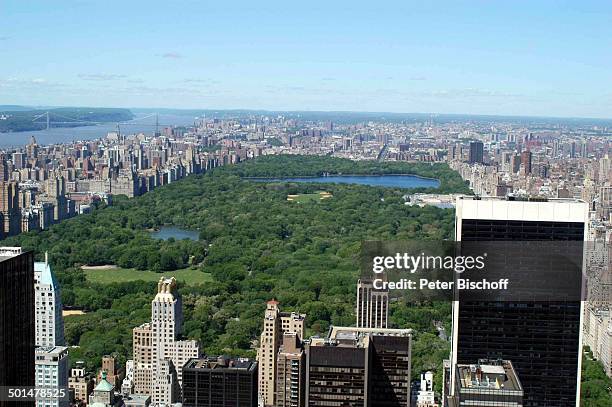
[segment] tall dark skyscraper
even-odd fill
[[[499,359],[510,360],[515,369],[524,390],[524,406],[552,406],[559,407],[579,405],[579,394],[581,363],[581,301],[573,299],[554,301],[465,301],[454,301],[453,314],[453,338],[451,360],[453,368],[458,364],[473,364],[482,359],[494,360]],[[510,242],[527,241],[534,244],[532,253],[526,253],[533,258],[548,260],[550,253],[538,253],[536,241],[581,243],[585,238],[585,226],[588,214],[588,204],[574,200],[558,200],[543,202],[513,201],[494,199],[465,198],[457,200],[456,221],[456,240],[464,242]],[[579,268],[582,263],[582,253],[575,260]],[[453,372],[451,381],[454,388],[457,379]],[[525,266],[519,264],[520,260],[516,260],[516,268]],[[516,278],[521,276],[518,270]],[[580,292],[580,283],[576,289]]]
[[[307,372],[306,407],[332,407],[336,406],[357,407],[406,407],[410,405],[411,339],[411,330],[343,327],[332,327],[327,339],[313,340],[307,348]]]
[[[0,247],[0,386],[34,386],[35,339],[34,328],[35,315],[34,310],[34,262],[33,253],[29,252],[22,253],[21,248],[15,247]],[[11,403],[0,401],[0,407],[12,405]]]
[[[20,223],[19,196],[19,190],[18,183],[14,182],[8,182],[2,181],[0,184],[0,216],[2,223],[2,231],[4,237],[14,235],[20,233]]]
[[[470,143],[469,158],[469,163],[483,163],[484,161],[484,147],[483,143],[479,141],[475,141]]]
[[[257,407],[257,362],[249,359],[231,359],[221,356],[217,357],[210,357],[199,359],[192,359],[185,364],[182,370],[183,384],[183,406],[190,407],[215,407],[219,406],[246,407]]]
[[[526,150],[521,153],[521,163],[523,167],[524,176],[525,175],[531,174],[532,170],[532,154],[530,151]]]

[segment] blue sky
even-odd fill
[[[317,1],[180,1],[94,0],[68,1],[4,0],[0,2],[0,104],[117,106],[121,107],[242,108],[281,110],[337,110],[496,114],[612,118],[612,7],[609,1],[351,1],[337,0]]]

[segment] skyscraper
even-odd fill
[[[523,168],[523,175],[528,175],[532,173],[532,154],[530,151],[526,150],[521,153],[521,164]]]
[[[277,358],[276,386],[275,407],[303,407],[305,404],[305,371],[306,365],[304,348],[296,332],[286,332],[283,336],[282,344],[280,347]]]
[[[342,406],[359,407],[409,407],[411,400],[411,330],[341,327],[332,327],[326,339],[313,340],[307,348],[306,405],[324,407]]]
[[[182,367],[190,359],[199,357],[199,344],[194,340],[179,340],[182,327],[182,301],[177,289],[175,277],[167,278],[162,277],[158,283],[158,292],[152,302],[152,310],[151,323],[146,323],[134,329],[134,384],[136,393],[151,395],[153,403],[173,403],[180,397],[180,391]]]
[[[0,252],[0,386],[34,386],[35,337],[34,328],[35,315],[34,310],[34,261],[32,252],[22,252],[20,247],[1,247]],[[6,402],[0,401],[0,407],[9,406]]]
[[[357,284],[356,319],[356,326],[359,328],[387,328],[389,293],[387,289],[376,289],[373,284],[372,280],[360,279]]]
[[[2,231],[4,237],[14,235],[20,233],[21,219],[21,213],[19,207],[19,203],[18,182],[1,181],[0,184],[0,215],[2,223]]]
[[[184,390],[183,407],[212,407],[221,406],[244,407],[256,407],[258,402],[257,391],[257,362],[243,358],[233,359],[222,357],[208,357],[200,359],[190,359],[183,368],[183,385]]]
[[[484,147],[483,143],[479,141],[475,141],[470,143],[469,157],[468,158],[469,163],[483,163],[484,161]]]
[[[52,347],[64,345],[64,326],[63,322],[61,296],[58,283],[54,275],[48,262],[48,256],[45,252],[45,262],[34,262],[34,283],[35,305],[35,318],[36,346]]]
[[[145,323],[133,329],[133,346],[134,380],[134,393],[139,394],[151,394],[152,384],[152,364],[153,360],[152,355],[152,348],[151,327],[150,323]]]
[[[305,314],[281,312],[277,301],[272,300],[267,302],[262,333],[260,339],[260,345],[257,358],[259,366],[259,395],[262,399],[265,406],[273,406],[275,402],[276,372],[277,355],[283,338],[283,334],[289,332],[295,332],[299,339],[303,338],[304,318]]]
[[[578,405],[580,393],[581,347],[581,302],[577,300],[543,301],[454,301],[451,363],[452,381],[451,392],[456,386],[456,364],[472,364],[481,359],[503,359],[511,362],[524,388],[524,406],[554,406],[558,407]],[[530,241],[581,242],[585,239],[585,227],[589,206],[584,202],[566,199],[543,202],[515,201],[496,199],[481,199],[466,197],[458,199],[456,210],[456,240],[465,242],[510,241]],[[568,258],[568,262],[582,265],[582,258]],[[534,252],[529,255],[537,256],[548,255]],[[534,244],[532,251],[538,250]]]
[[[65,194],[66,192],[66,181],[62,175],[54,175],[47,180],[46,191],[54,206],[54,213],[53,218],[56,223],[68,217],[68,202]]]

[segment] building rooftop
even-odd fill
[[[8,259],[19,255],[23,253],[21,247],[0,247],[0,261],[3,261]]]
[[[511,200],[506,198],[490,197],[472,197],[457,197],[456,208],[456,217],[462,219],[516,220],[546,222],[573,222],[586,223],[588,219],[589,204],[577,199]]]
[[[40,346],[42,347],[37,347],[35,351],[37,359],[37,361],[39,357],[47,359],[51,357],[58,357],[62,358],[66,356],[68,348],[64,346]]]
[[[257,362],[253,360],[245,358],[232,358],[225,356],[210,356],[202,358],[191,359],[184,365],[184,369],[218,370],[225,369],[251,371],[257,370]]]
[[[378,328],[366,328],[334,326],[331,326],[328,332],[327,339],[332,340],[347,340],[356,339],[367,334],[387,336],[398,336],[402,337],[411,336],[414,330],[410,329],[400,329]]]
[[[459,381],[460,391],[467,390],[482,389],[506,391],[523,391],[522,386],[510,361],[504,360],[482,360],[477,364],[461,364],[457,365],[457,372]]]
[[[106,371],[102,371],[102,377],[100,381],[95,388],[94,391],[99,392],[112,392],[114,389],[114,385],[111,384],[107,379],[107,375]]]
[[[34,269],[35,273],[40,273],[40,283],[42,284],[51,285],[55,287],[58,285],[54,275],[48,262],[48,256],[45,252],[45,262],[34,262]]]
[[[476,201],[492,201],[525,202],[547,202],[570,203],[586,203],[583,200],[574,198],[551,198],[539,196],[525,196],[513,195],[501,197],[493,196],[464,195],[458,195],[457,198],[459,200]]]

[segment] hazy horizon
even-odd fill
[[[612,117],[560,116],[497,114],[465,113],[433,112],[382,111],[348,110],[322,110],[318,109],[306,110],[271,109],[251,108],[225,108],[205,107],[201,108],[187,107],[183,108],[161,107],[123,106],[114,106],[102,105],[98,106],[82,104],[83,105],[50,105],[46,104],[34,105],[7,103],[0,103],[0,111],[6,107],[25,108],[36,110],[40,110],[62,108],[103,108],[130,109],[133,113],[144,112],[156,112],[171,114],[174,112],[180,112],[186,115],[195,114],[199,112],[227,112],[262,113],[275,113],[344,114],[367,115],[401,115],[428,116],[433,118],[437,117],[454,116],[478,117],[530,119],[545,119],[578,120],[612,121]],[[10,109],[4,111],[10,111]]]
[[[143,108],[197,109],[200,105],[210,110],[324,111],[401,113],[418,112],[441,114],[577,118],[610,118],[612,114],[612,54],[604,50],[612,48],[612,9],[605,0],[520,2],[503,3],[480,0],[468,1],[411,2],[390,0],[374,4],[343,1],[329,2],[317,0],[304,5],[271,0],[261,3],[234,1],[223,3],[194,1],[168,2],[142,1],[8,1],[0,8],[0,60],[0,102],[28,105],[89,106],[136,106]]]

